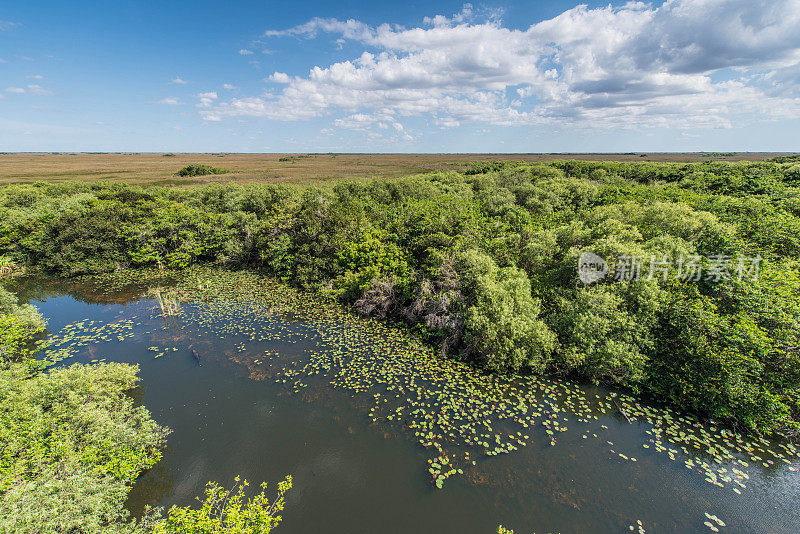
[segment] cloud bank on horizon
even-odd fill
[[[411,140],[403,121],[422,117],[443,129],[469,124],[504,126],[534,126],[561,125],[588,130],[660,128],[729,128],[759,121],[800,117],[800,0],[669,0],[658,5],[639,2],[596,8],[578,5],[550,19],[534,23],[524,30],[505,27],[500,10],[474,9],[469,3],[455,16],[431,15],[415,27],[404,27],[388,22],[374,27],[359,21],[315,18],[297,27],[267,30],[253,42],[263,44],[282,39],[331,40],[331,46],[356,45],[362,52],[347,60],[312,67],[306,75],[294,76],[275,71],[266,79],[267,87],[261,94],[219,98],[216,93],[198,93],[197,110],[206,121],[221,121],[237,117],[260,117],[277,121],[301,121],[329,117],[331,129],[359,130]]]

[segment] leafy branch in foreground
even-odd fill
[[[209,482],[206,487],[205,496],[199,509],[173,506],[169,511],[167,519],[156,525],[155,534],[267,534],[282,521],[280,513],[285,505],[284,495],[292,486],[292,477],[288,476],[278,484],[278,494],[271,505],[265,493],[267,486],[266,482],[261,484],[262,491],[251,499],[246,499],[245,490],[250,484],[236,476],[234,486],[227,490],[216,482]]]
[[[159,460],[167,429],[157,425],[145,408],[136,406],[126,392],[138,384],[137,367],[125,364],[78,365],[46,371],[33,371],[27,362],[13,362],[0,367],[0,533],[31,534],[69,533],[78,534],[121,532],[138,526],[127,522],[128,513],[124,508],[125,497],[137,476]]]
[[[10,362],[27,360],[33,350],[32,342],[35,337],[44,332],[47,323],[36,308],[28,304],[19,305],[15,296],[0,286],[0,366],[9,364]]]

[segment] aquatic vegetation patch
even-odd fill
[[[57,363],[67,359],[77,354],[86,347],[112,341],[122,342],[135,336],[134,327],[141,324],[132,319],[128,319],[111,322],[105,322],[86,318],[67,325],[57,332],[52,334],[45,340],[39,344],[43,360],[53,363]]]
[[[727,525],[715,515],[705,512],[705,517],[709,520],[704,521],[704,525],[708,527],[712,532],[719,532],[719,527],[724,527]]]

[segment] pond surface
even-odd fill
[[[209,479],[229,486],[237,473],[255,485],[268,480],[270,497],[285,474],[293,474],[294,487],[287,495],[281,533],[450,533],[494,533],[499,523],[520,533],[569,532],[800,532],[800,459],[794,446],[738,436],[600,388],[553,381],[495,382],[482,376],[462,391],[459,383],[437,384],[437,376],[451,372],[434,364],[413,376],[421,355],[397,360],[385,356],[405,342],[386,329],[363,331],[333,322],[246,304],[182,302],[178,316],[163,317],[156,299],[127,300],[126,294],[100,299],[86,288],[26,281],[15,289],[43,312],[51,334],[70,355],[62,364],[103,360],[139,364],[142,384],[133,394],[170,433],[164,458],[135,484],[127,506],[136,514],[146,505],[190,505]],[[377,334],[386,342],[356,368],[348,367],[349,359],[362,357]],[[515,393],[514,401],[503,400],[497,391]],[[491,418],[493,426],[482,426],[481,417]],[[502,410],[514,413],[504,420]]]

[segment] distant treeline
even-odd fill
[[[115,184],[40,184],[0,188],[0,255],[27,267],[67,276],[152,265],[179,269],[202,261],[258,269],[303,288],[327,294],[363,312],[406,322],[449,356],[468,359],[492,372],[530,372],[566,375],[611,384],[750,429],[797,434],[800,418],[800,164],[793,162],[664,164],[557,161],[550,163],[479,162],[463,173],[449,171],[368,183],[339,183],[330,191],[263,185],[213,185],[194,189],[144,188]],[[617,261],[634,258],[659,260],[657,276],[648,276],[646,262],[640,276],[615,280],[613,274],[589,286],[578,280],[578,258],[586,250],[608,259],[612,272]],[[717,276],[684,279],[682,260],[700,256],[700,266]],[[739,258],[761,258],[758,270],[741,279],[732,272]],[[722,257],[730,259],[732,278],[719,275]]]

